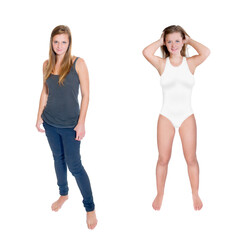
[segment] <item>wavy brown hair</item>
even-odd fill
[[[163,39],[165,44],[166,37],[168,34],[178,32],[180,33],[183,40],[185,39],[185,35],[189,36],[186,32],[181,26],[177,25],[172,25],[168,27],[166,27],[163,31]],[[166,58],[170,56],[170,54],[166,46],[167,45],[163,45],[162,47],[161,45],[161,50],[163,58]],[[186,44],[184,44],[180,52],[182,56],[186,57],[187,53],[187,49]]]
[[[62,25],[58,25],[60,26],[55,27],[52,31],[50,39],[49,52],[49,57],[48,62],[45,69],[44,74],[44,82],[50,76],[53,71],[55,67],[56,61],[56,54],[53,49],[52,45],[53,39],[53,37],[59,34],[68,34],[69,44],[68,48],[61,63],[59,75],[59,82],[58,80],[59,85],[63,85],[65,77],[69,72],[72,66],[72,55],[71,57],[72,41],[71,32],[68,26]]]

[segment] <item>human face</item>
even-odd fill
[[[180,55],[181,50],[183,46],[183,40],[181,34],[179,32],[175,32],[173,33],[167,34],[165,40],[165,44],[170,54],[179,55]]]
[[[64,33],[65,34],[59,34],[54,36],[52,41],[52,45],[53,49],[57,56],[58,55],[64,55],[66,52],[68,48],[69,44],[69,39],[68,34]]]

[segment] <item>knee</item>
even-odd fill
[[[68,166],[69,170],[72,174],[74,176],[78,174],[81,174],[84,170],[83,166],[80,159],[76,159],[75,161],[66,161],[68,162]]]
[[[195,166],[197,163],[197,159],[196,155],[189,155],[185,156],[186,161],[188,166]]]
[[[60,162],[64,160],[64,154],[60,153],[54,153],[53,156],[55,162]]]
[[[69,169],[70,171],[73,176],[80,175],[82,175],[84,172],[85,171],[82,165],[77,165],[79,166],[75,166],[69,167]]]
[[[161,156],[159,153],[158,161],[158,165],[163,166],[167,166],[169,162],[170,158],[170,155],[166,154],[166,155],[161,154]]]

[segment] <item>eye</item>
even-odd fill
[[[65,44],[68,42],[64,41],[62,42]]]
[[[171,43],[171,41],[168,41],[168,43]]]
[[[57,42],[58,41],[54,41],[55,45]]]
[[[178,40],[176,40],[176,42],[181,42]]]

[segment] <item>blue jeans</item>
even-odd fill
[[[76,132],[71,128],[57,128],[48,124],[45,121],[43,124],[48,141],[53,154],[55,170],[57,178],[57,183],[59,187],[59,192],[61,196],[68,195],[68,189],[69,191],[67,180],[67,167],[75,178],[81,193],[83,197],[83,203],[85,208],[87,212],[94,210],[95,206],[93,200],[92,192],[90,182],[87,174],[81,162],[80,149],[80,141],[75,140]]]

